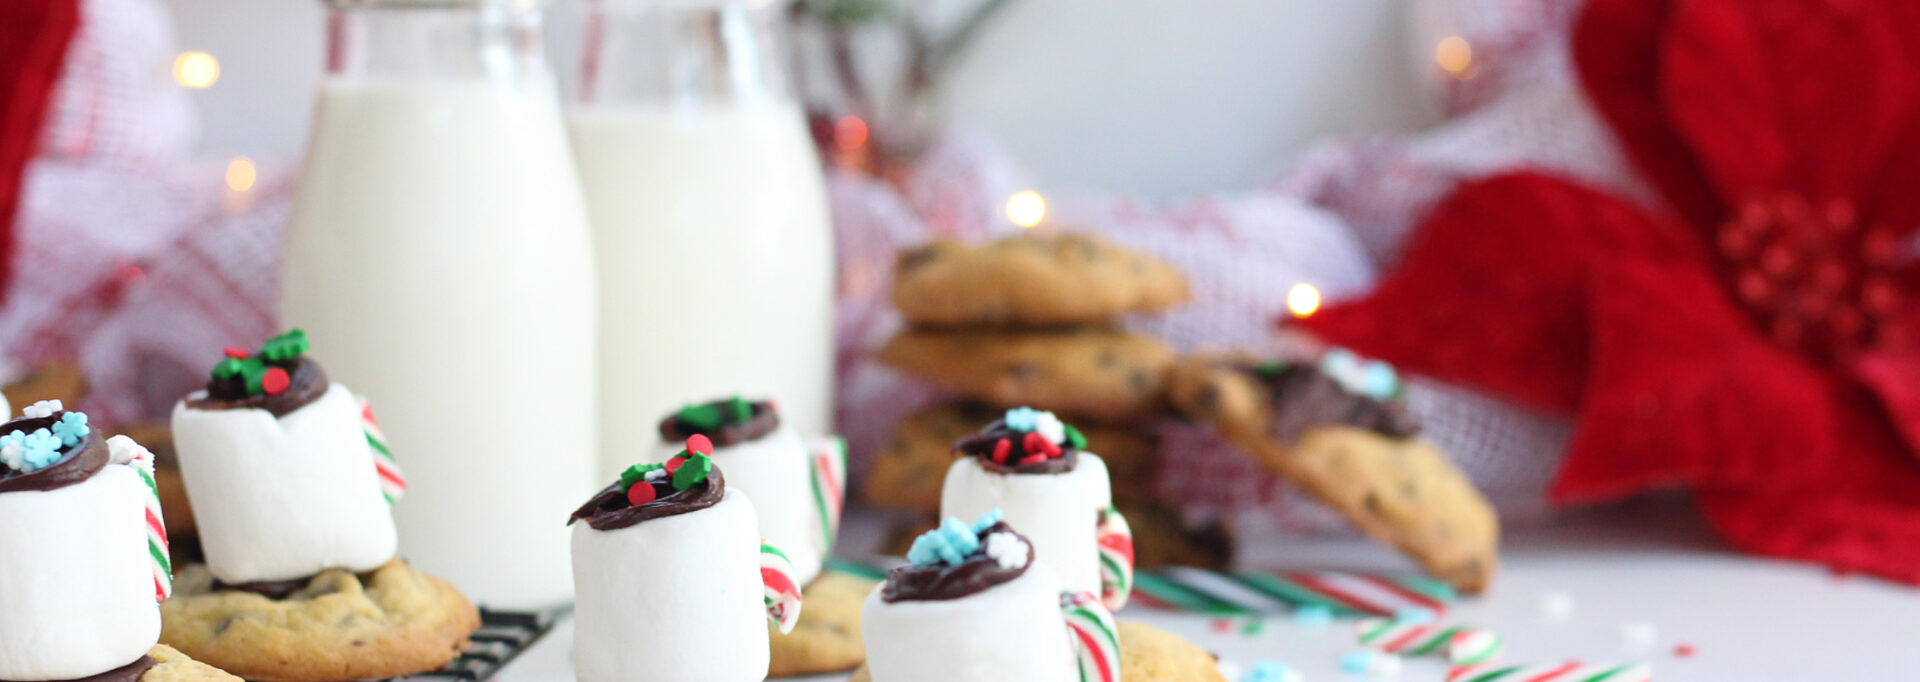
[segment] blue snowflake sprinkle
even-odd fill
[[[60,440],[44,427],[26,435],[21,444],[24,449],[23,458],[27,471],[31,472],[40,470],[52,465],[60,459]]]
[[[989,528],[1001,522],[1003,518],[1003,511],[999,508],[995,508],[979,516],[975,521],[973,525],[973,529],[976,534],[983,533]]]
[[[1292,617],[1295,622],[1306,627],[1319,628],[1327,627],[1333,620],[1334,614],[1331,608],[1325,605],[1317,604],[1307,604],[1296,607],[1292,613]]]
[[[1040,412],[1029,407],[1020,407],[1008,410],[1004,417],[1004,424],[1011,430],[1024,433],[1033,431],[1037,427]]]
[[[52,427],[52,433],[59,438],[62,447],[70,447],[76,444],[91,432],[87,415],[83,413],[70,411],[63,414],[61,421],[55,423]]]
[[[909,562],[924,566],[938,564],[957,565],[964,562],[966,557],[979,549],[979,539],[970,526],[956,518],[949,517],[940,527],[924,534],[915,540],[908,553]]]

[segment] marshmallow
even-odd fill
[[[1075,652],[1061,613],[1061,584],[1058,575],[1037,559],[1019,578],[958,599],[886,602],[881,597],[882,588],[876,588],[864,603],[861,621],[870,673],[874,682],[1078,682],[1081,678]]]
[[[941,516],[968,519],[997,508],[1003,512],[1005,521],[1033,543],[1036,556],[1055,568],[1066,590],[1103,593],[1097,537],[1100,512],[1112,505],[1108,470],[1100,456],[1080,451],[1074,471],[1061,474],[1007,474],[985,471],[977,457],[963,457],[955,461],[947,473],[942,493]]]
[[[706,509],[644,521],[624,528],[599,532],[583,520],[572,524],[572,561],[576,596],[573,661],[578,682],[623,682],[640,679],[743,682],[764,680],[770,665],[770,647],[760,567],[760,540],[752,501],[732,487],[733,469],[724,469],[728,485],[722,500]]]
[[[160,622],[148,549],[145,510],[148,489],[131,466],[109,465],[84,482],[48,491],[25,491],[0,494],[0,607],[0,680],[71,680],[103,673],[140,659],[158,641]]]
[[[806,443],[789,427],[783,425],[762,438],[715,448],[712,454],[715,463],[724,473],[727,488],[751,495],[761,535],[784,552],[794,568],[796,581],[805,586],[819,574],[827,548],[823,545],[824,533],[813,495],[810,456]],[[652,463],[663,463],[684,449],[684,442],[660,445],[652,454]]]
[[[225,583],[294,580],[337,567],[359,572],[381,567],[396,555],[397,535],[389,506],[381,490],[373,453],[360,423],[361,406],[348,389],[336,382],[318,399],[280,418],[263,409],[201,410],[179,402],[171,416],[182,476],[191,500],[210,571]]]

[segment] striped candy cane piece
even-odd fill
[[[822,534],[820,549],[822,556],[830,556],[835,543],[844,503],[847,459],[847,448],[845,440],[837,435],[815,439],[809,453],[812,488],[818,525]]]
[[[802,592],[795,578],[795,571],[786,555],[775,546],[762,539],[760,554],[761,575],[764,589],[763,596],[769,619],[777,625],[783,634],[790,633],[798,621],[802,607]]]
[[[1646,664],[1636,663],[1605,665],[1590,665],[1577,662],[1517,665],[1487,664],[1455,667],[1447,676],[1446,682],[1651,682],[1651,670]]]
[[[1489,661],[1501,647],[1501,639],[1491,631],[1463,626],[1426,622],[1418,623],[1385,619],[1362,619],[1356,623],[1355,632],[1360,645],[1377,648],[1385,652],[1408,656],[1446,656],[1451,663],[1458,665],[1472,665]]]
[[[374,458],[382,494],[390,505],[396,502],[404,496],[407,488],[407,481],[396,460],[391,453],[382,429],[380,428],[368,402],[364,397],[356,396],[361,406],[361,424]]]
[[[1134,546],[1130,526],[1122,514],[1115,508],[1110,507],[1098,513],[1097,534],[1103,603],[1111,611],[1118,611],[1126,604],[1132,592],[1134,583]]]
[[[1111,613],[1099,598],[1089,592],[1064,592],[1061,597],[1061,607],[1077,657],[1081,682],[1119,682],[1121,661],[1117,625]]]
[[[1290,572],[1274,574],[1254,573],[1232,575],[1188,567],[1174,567],[1158,575],[1136,574],[1136,592],[1148,605],[1163,605],[1172,609],[1224,615],[1263,612],[1282,612],[1305,606],[1323,607],[1338,616],[1389,616],[1420,608],[1442,617],[1457,595],[1449,586],[1426,577],[1408,574],[1391,575],[1335,572]]]
[[[114,436],[107,444],[114,461],[131,467],[146,486],[148,492],[144,506],[144,522],[156,601],[164,601],[171,596],[173,589],[173,576],[171,564],[170,546],[154,473],[154,457],[150,451],[125,436]]]

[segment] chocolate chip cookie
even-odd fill
[[[862,491],[863,500],[874,506],[937,513],[943,481],[952,462],[954,442],[979,430],[979,426],[1000,418],[1002,412],[972,403],[938,406],[906,418],[897,425],[893,439],[870,466]],[[1099,454],[1109,467],[1115,500],[1122,504],[1144,501],[1151,498],[1151,478],[1158,456],[1156,440],[1151,436],[1119,428],[1087,424],[1079,429],[1087,440],[1087,451]]]
[[[1150,337],[1106,329],[1088,328],[1038,331],[906,330],[891,338],[877,354],[878,360],[900,371],[924,379],[961,396],[1000,408],[1027,406],[1096,421],[1121,422],[1154,413],[1164,405],[1164,371],[1174,360],[1172,349]]]
[[[771,651],[770,677],[783,677],[848,671],[865,661],[863,637],[860,625],[861,608],[867,595],[874,589],[878,581],[829,570],[803,589],[803,606],[800,619],[791,633],[782,635],[775,626],[769,626]]]
[[[305,587],[279,600],[253,593],[214,589],[212,575],[199,565],[182,571],[175,596],[161,604],[163,623],[161,641],[189,655],[250,680],[270,682],[328,682],[395,677],[435,670],[453,660],[465,647],[469,635],[480,625],[478,611],[451,585],[396,560],[370,573],[357,575],[343,570],[327,571],[309,580]]]
[[[1498,522],[1492,507],[1440,450],[1409,432],[1408,416],[1395,405],[1326,389],[1326,384],[1315,377],[1278,369],[1279,365],[1223,356],[1184,359],[1169,374],[1169,393],[1176,408],[1190,418],[1212,423],[1225,437],[1272,470],[1335,509],[1370,536],[1411,556],[1432,574],[1466,593],[1478,593],[1486,587],[1497,567]]]
[[[976,246],[945,238],[902,253],[897,259],[892,302],[910,322],[923,325],[952,326],[996,326],[1067,325],[1103,322],[1123,314],[1159,311],[1188,300],[1188,282],[1178,271],[1158,259],[1121,248],[1086,234],[1030,230]]]
[[[157,645],[146,655],[157,663],[140,677],[140,682],[242,682],[240,678],[192,659],[172,648],[164,645]]]
[[[1118,623],[1121,654],[1121,680],[1128,682],[1227,682],[1219,670],[1217,662],[1212,655],[1175,634],[1136,622],[1122,621]],[[872,682],[869,670],[864,665],[849,678],[848,682]]]

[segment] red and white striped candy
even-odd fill
[[[1647,665],[1639,663],[1604,665],[1593,665],[1576,662],[1555,664],[1527,664],[1523,665],[1489,664],[1455,667],[1446,678],[1446,682],[1651,682],[1651,672]]]
[[[1130,526],[1124,517],[1117,509],[1110,507],[1101,511],[1098,517],[1097,534],[1103,602],[1110,611],[1118,611],[1125,605],[1131,594],[1134,581],[1134,546]]]
[[[173,588],[173,578],[170,553],[170,545],[153,471],[154,467],[153,455],[144,448],[138,448],[128,464],[134,469],[148,489],[144,510],[146,532],[155,592],[156,601],[164,601],[171,596]]]
[[[795,577],[795,572],[791,563],[784,553],[775,546],[762,539],[760,554],[764,601],[769,619],[778,625],[783,634],[790,633],[798,621],[802,607],[802,591]]]
[[[1120,682],[1121,653],[1116,621],[1100,598],[1088,592],[1067,592],[1062,594],[1061,605],[1064,617],[1078,661],[1080,677],[1083,682]]]
[[[844,504],[847,457],[846,441],[836,435],[816,439],[809,449],[811,481],[818,526],[822,534],[820,552],[822,556],[830,556],[836,539]]]
[[[368,402],[364,397],[358,397],[361,407],[361,424],[374,458],[382,494],[390,505],[396,502],[404,496],[407,488],[407,481],[396,460],[390,452],[383,430],[379,426]]]

